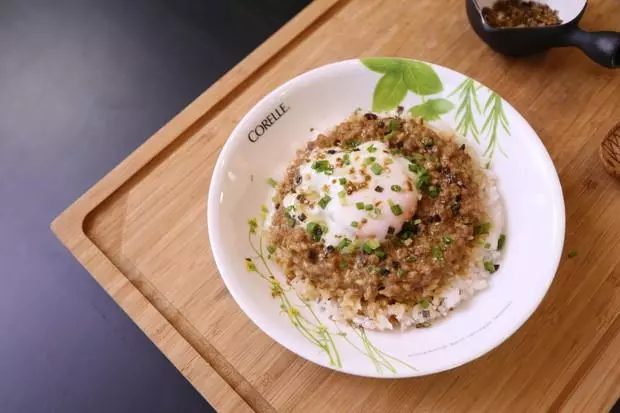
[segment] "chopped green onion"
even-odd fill
[[[376,175],[380,175],[383,170],[383,167],[377,163],[373,163],[370,167],[371,171]]]
[[[406,261],[409,262],[413,262],[417,261],[417,256],[413,255],[409,255],[408,257],[407,255]]]
[[[341,185],[345,185],[347,183],[347,179],[343,177],[341,178],[339,178],[339,182]]]
[[[573,250],[568,253],[568,258],[573,258],[577,256],[578,254],[579,253],[575,250]]]
[[[276,249],[277,248],[273,245],[268,245],[267,247],[267,252],[268,250],[269,254],[271,254],[275,253]]]
[[[439,187],[434,185],[430,185],[427,190],[430,197],[434,199],[438,197],[439,193]]]
[[[399,129],[400,129],[400,121],[397,119],[391,119],[389,123],[389,128],[391,132],[393,132]]]
[[[506,240],[506,235],[502,233],[503,234],[500,234],[497,245],[497,250],[500,251],[502,250],[505,244]]]
[[[350,165],[350,157],[349,153],[345,153],[343,157],[343,164],[346,165]]]
[[[370,239],[366,241],[365,241],[362,248],[365,253],[370,254],[375,250],[379,248],[380,244],[378,240],[376,239]]]
[[[483,266],[484,264],[484,269],[488,272],[492,274],[497,270],[496,266],[494,265],[492,261],[484,261]]]
[[[385,140],[391,140],[393,137],[393,132],[389,132],[391,133],[386,134],[384,137]]]
[[[337,247],[340,250],[342,250],[349,246],[353,242],[347,238],[343,238],[339,243]]]
[[[342,190],[338,192],[338,197],[342,199],[346,197],[346,192],[343,190]]]
[[[366,205],[362,202],[358,202],[355,204],[357,209],[360,210],[364,210],[365,206]]]
[[[367,150],[369,153],[373,153],[376,152],[377,148],[373,145],[370,145],[367,149]]]
[[[401,207],[397,204],[394,204],[390,206],[390,208],[392,212],[395,216],[400,216],[403,212]]]
[[[439,246],[432,246],[431,251],[432,257],[438,260],[443,260],[444,256],[443,255],[443,251],[441,247]]]
[[[329,195],[325,195],[324,197],[319,200],[318,205],[323,209],[325,209],[328,204],[332,199]]]
[[[402,278],[404,275],[405,277],[406,271],[401,268],[400,267],[397,271],[397,276],[400,278]]]
[[[491,244],[487,242],[487,243],[484,244],[484,248],[486,249],[490,249],[491,248]]]
[[[397,192],[401,192],[402,188],[401,186],[397,185],[392,185],[391,188],[392,191]]]
[[[370,157],[365,158],[363,164],[365,165],[369,165],[375,162],[376,158],[372,156]]]
[[[345,141],[345,145],[350,148],[356,148],[359,144],[359,142],[355,140],[350,140],[346,142]]]
[[[425,148],[430,148],[434,146],[434,142],[433,140],[429,138],[424,138],[422,142]]]
[[[312,240],[317,242],[321,240],[322,235],[327,232],[321,225],[315,222],[311,222],[307,224],[306,229],[307,233],[308,233]]]
[[[382,212],[381,209],[377,208],[373,208],[375,209],[369,213],[370,217],[374,219],[378,219],[381,215]]]
[[[359,227],[359,223],[356,221],[352,221],[350,225],[352,226],[350,227],[357,228]]]
[[[413,222],[414,225],[420,225],[422,222],[422,220],[418,218],[419,219],[415,219]]]
[[[451,244],[455,241],[454,240],[450,235],[447,235],[443,237],[443,242],[446,244]]]
[[[277,186],[277,181],[276,181],[272,178],[268,178],[267,180],[267,184],[274,188]]]
[[[416,183],[416,187],[417,189],[421,189],[427,185],[430,179],[430,177],[427,173],[423,173],[418,176],[418,179]]]
[[[365,206],[365,210],[367,211],[371,211],[374,210],[374,206],[371,204],[366,204]]]
[[[311,167],[312,167],[312,169],[320,173],[324,173],[327,175],[331,175],[333,172],[333,168],[330,164],[328,160],[318,160],[313,163]]]
[[[378,258],[383,259],[386,257],[386,253],[380,248],[376,248],[378,249],[374,250],[374,253]]]
[[[385,277],[389,275],[390,272],[389,269],[385,268],[381,268],[379,272],[381,276]]]
[[[419,303],[420,307],[424,309],[428,308],[430,305],[430,304],[427,299],[422,299]]]
[[[479,225],[478,224],[475,228],[474,226],[474,236],[480,235],[484,235],[489,234],[491,223],[483,223]]]

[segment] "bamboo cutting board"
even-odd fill
[[[511,61],[495,54],[478,39],[468,25],[462,0],[317,0],[190,105],[55,220],[52,227],[57,236],[186,377],[219,411],[296,412],[395,411],[605,411],[620,394],[620,185],[605,173],[598,160],[598,142],[620,118],[620,72],[599,68],[573,49],[555,50],[540,56]],[[433,376],[403,380],[385,380],[353,377],[313,365],[294,355],[267,337],[244,315],[225,289],[211,256],[206,224],[206,197],[215,160],[225,140],[241,117],[264,95],[293,76],[326,63],[344,59],[378,55],[412,57],[437,63],[467,74],[501,93],[533,124],[550,153],[562,180],[567,212],[566,251],[577,250],[577,257],[563,259],[555,280],[540,308],[516,334],[494,351],[468,365]],[[591,0],[582,26],[592,29],[620,29],[620,13],[614,0]]]

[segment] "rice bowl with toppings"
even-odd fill
[[[435,373],[462,365],[490,351],[514,333],[537,308],[553,280],[561,255],[565,224],[564,205],[558,176],[541,141],[526,120],[497,93],[473,79],[439,65],[401,58],[367,58],[339,62],[312,70],[281,85],[256,104],[235,127],[220,154],[211,180],[207,210],[210,247],[222,278],[235,302],[262,331],[296,354],[319,365],[355,375],[378,377],[411,377]]]
[[[423,120],[397,114],[356,113],[327,133],[321,134],[300,151],[287,170],[284,179],[276,185],[265,227],[272,259],[282,268],[287,280],[304,298],[316,303],[334,320],[376,330],[406,329],[410,327],[429,327],[432,321],[445,316],[460,304],[488,285],[487,280],[499,268],[501,251],[506,239],[501,201],[492,175],[454,134],[439,133],[425,125]]]

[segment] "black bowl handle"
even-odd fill
[[[594,61],[603,66],[610,68],[616,68],[620,67],[620,33],[608,31],[594,32],[588,32],[576,27],[567,33],[563,39],[566,45],[572,45],[578,47]]]

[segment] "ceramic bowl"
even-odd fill
[[[280,344],[309,361],[350,374],[378,377],[406,377],[430,374],[459,366],[485,354],[511,336],[536,309],[552,282],[561,256],[565,225],[564,203],[559,179],[549,156],[536,133],[519,113],[496,93],[474,80],[444,67],[419,61],[391,58],[343,61],[318,68],[288,81],[258,102],[236,127],[221,152],[212,178],[208,201],[208,224],[211,247],[222,278],[234,299],[256,325]],[[311,304],[300,300],[294,291],[287,289],[281,271],[268,259],[258,233],[247,226],[250,219],[261,219],[261,205],[267,204],[272,194],[267,178],[281,178],[296,152],[319,133],[330,129],[356,111],[390,111],[399,105],[425,115],[433,126],[442,129],[452,129],[464,137],[496,175],[505,210],[508,239],[501,268],[492,276],[489,287],[443,320],[428,328],[394,332],[379,332],[354,329],[331,321]],[[267,277],[272,272],[277,283]]]

